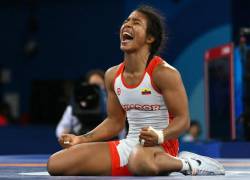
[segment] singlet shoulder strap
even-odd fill
[[[115,82],[117,78],[123,71],[124,67],[124,63],[122,63],[117,66],[119,66],[115,74],[113,82],[113,88],[115,84]]]
[[[119,66],[117,72],[116,70],[115,79],[122,73],[122,72],[124,68],[124,63],[122,63],[117,66]]]
[[[152,77],[153,69],[154,71],[155,67],[159,66],[158,65],[163,63],[164,62],[163,59],[162,59],[158,56],[154,56],[154,57],[150,62],[148,65],[148,67],[146,69],[147,73]]]
[[[155,84],[153,80],[153,79],[152,75],[155,68],[160,64],[164,63],[164,60],[158,56],[154,56],[154,57],[151,61],[146,69],[146,71],[149,75],[151,80],[151,84],[155,90],[159,93],[161,93],[159,89]]]

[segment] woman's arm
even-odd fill
[[[114,79],[117,68],[118,67],[113,67],[108,70],[105,75],[105,84],[107,92],[108,97],[107,100],[107,118],[99,125],[94,129],[88,133],[80,136],[69,135],[69,134],[62,135],[59,141],[62,146],[64,147],[68,147],[76,144],[88,142],[93,142],[106,140],[118,135],[120,131],[124,128],[125,124],[126,117],[125,112],[120,104],[120,103],[114,91],[113,84]]]
[[[154,146],[167,140],[171,139],[175,139],[179,137],[183,132],[189,128],[190,120],[189,116],[188,103],[187,96],[182,82],[181,77],[178,71],[166,63],[160,65],[154,70],[153,75],[153,80],[155,84],[160,91],[164,99],[166,105],[170,114],[173,115],[173,120],[169,123],[168,127],[160,131],[153,130],[148,127],[142,128],[139,137],[140,140],[144,139],[144,146]]]
[[[72,119],[73,117],[72,113],[72,109],[71,105],[68,105],[65,110],[60,121],[57,125],[56,130],[56,136],[59,138],[62,134],[69,133],[70,133],[71,129],[71,125],[73,120]]]
[[[153,75],[154,81],[156,85],[160,90],[163,96],[166,105],[170,114],[173,115],[173,119],[167,128],[165,128],[163,132],[164,134],[164,140],[174,139],[177,138],[185,131],[189,128],[190,121],[188,105],[188,101],[185,89],[179,72],[174,68],[166,63],[165,63],[158,66],[153,73]]]

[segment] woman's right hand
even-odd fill
[[[80,144],[81,142],[81,138],[82,137],[71,134],[62,134],[59,139],[59,141],[60,145],[64,148],[68,148],[77,144]]]

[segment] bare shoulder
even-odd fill
[[[153,72],[153,79],[156,85],[161,89],[161,87],[168,86],[168,87],[179,83],[182,83],[181,76],[178,70],[166,62],[163,62],[156,67]]]
[[[105,80],[106,88],[109,89],[111,88],[115,77],[117,71],[119,67],[119,65],[115,65],[117,66],[114,66],[108,69],[105,73]]]
[[[166,78],[172,78],[176,76],[178,76],[176,77],[180,76],[180,74],[178,70],[166,62],[164,62],[160,64],[154,69],[153,74],[154,77],[159,78],[163,77]]]

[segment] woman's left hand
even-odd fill
[[[145,127],[141,129],[139,136],[139,140],[141,144],[145,147],[150,147],[159,145],[158,144],[158,135],[153,131],[148,128],[150,127]]]

